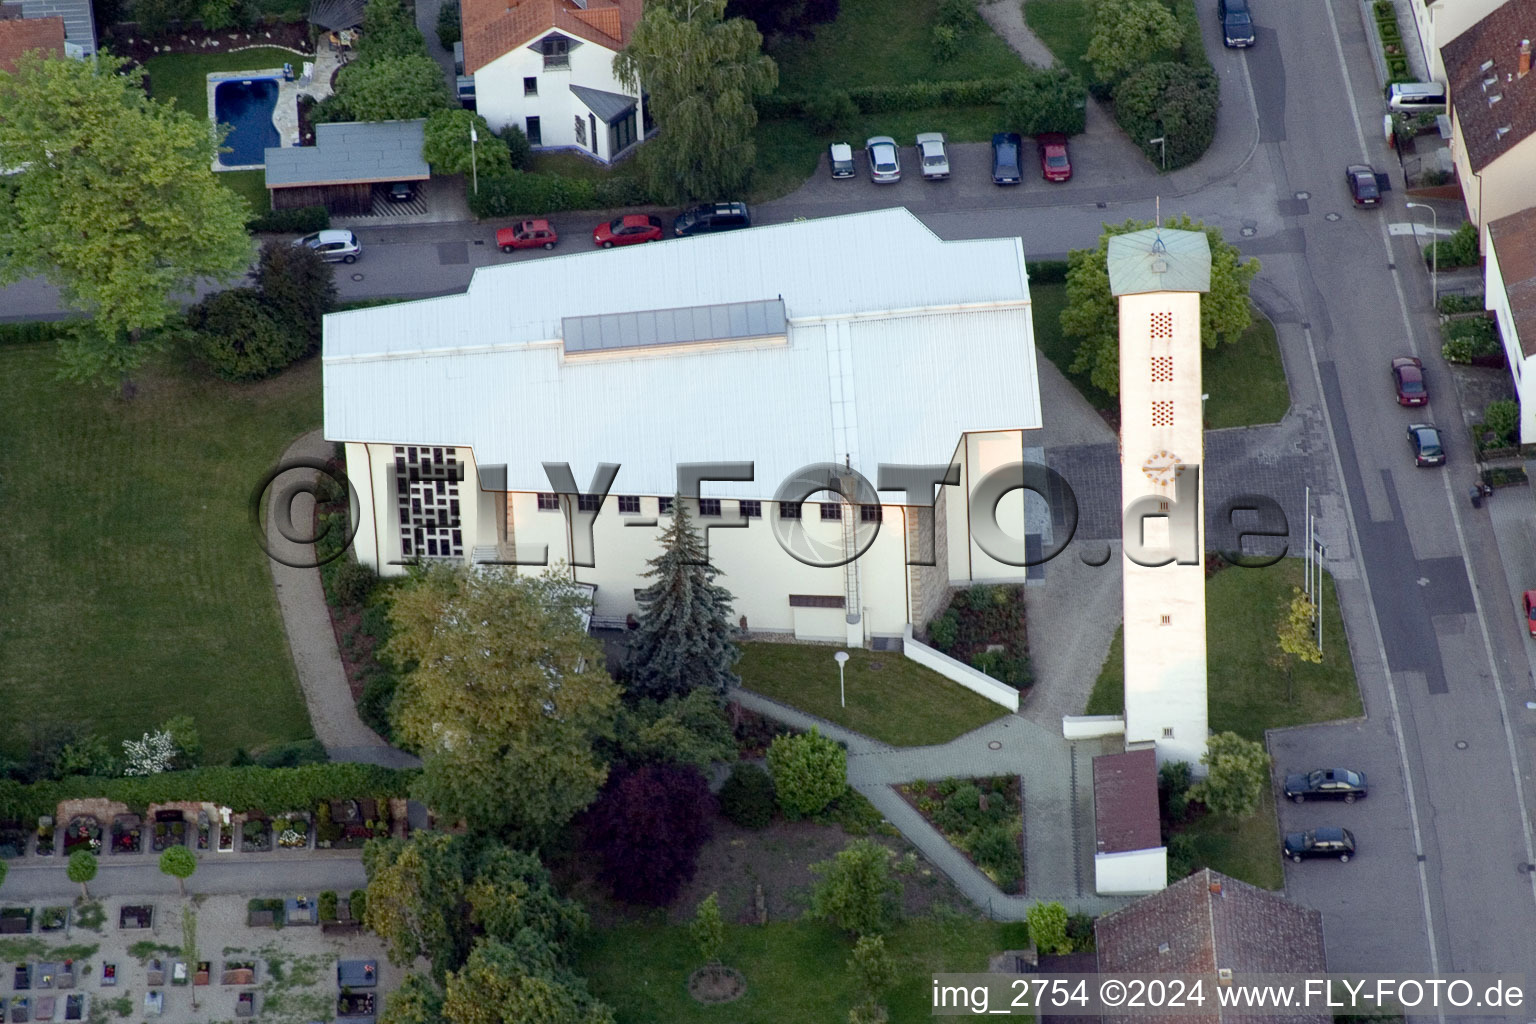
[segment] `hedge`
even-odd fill
[[[51,321],[24,321],[8,323],[0,323],[0,345],[15,344],[24,344],[57,340],[71,333],[81,321],[68,319]]]
[[[500,218],[525,215],[538,215],[570,210],[612,209],[644,203],[647,199],[643,186],[631,177],[617,176],[597,181],[562,177],[552,173],[514,172],[505,177],[481,178],[478,192],[471,191],[468,198],[471,211],[479,218]]]
[[[898,112],[946,106],[972,106],[1000,104],[1006,92],[1019,81],[1015,77],[956,81],[912,82],[892,85],[862,86],[847,90],[848,96],[862,114]],[[773,94],[757,102],[758,114],[765,118],[785,118],[802,116],[813,101],[810,97]]]
[[[1194,0],[1175,0],[1173,12],[1181,30],[1180,51],[1182,62],[1192,67],[1211,69],[1212,65],[1206,53],[1201,28],[1201,19]]]
[[[151,804],[181,801],[206,801],[230,807],[236,812],[259,810],[271,812],[310,808],[323,800],[368,797],[403,797],[418,772],[353,763],[329,763],[287,768],[215,766],[181,772],[170,772],[141,777],[105,778],[78,776],[26,785],[10,780],[0,780],[0,820],[34,821],[41,815],[53,815],[61,800],[99,798],[121,802],[140,814]]]
[[[246,222],[247,232],[292,233],[305,234],[330,228],[330,215],[324,206],[309,206],[300,208],[272,211],[253,217]]]

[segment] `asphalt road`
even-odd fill
[[[1287,893],[1323,912],[1330,968],[1359,971],[1508,971],[1536,976],[1536,878],[1528,818],[1533,785],[1528,773],[1536,721],[1523,702],[1534,696],[1518,615],[1487,517],[1466,506],[1472,457],[1436,338],[1428,284],[1408,225],[1425,217],[1405,208],[1397,162],[1380,137],[1382,106],[1354,0],[1258,6],[1259,39],[1251,51],[1225,51],[1217,38],[1213,0],[1200,0],[1209,50],[1223,85],[1223,106],[1217,147],[1198,167],[1159,178],[1124,139],[1103,130],[1073,141],[1074,182],[1053,187],[1031,177],[1019,189],[996,189],[986,178],[987,147],[953,147],[954,177],[943,184],[910,179],[889,187],[816,178],[799,192],[755,211],[761,224],[905,204],[944,238],[1020,236],[1033,259],[1095,244],[1102,223],[1153,216],[1189,212],[1264,262],[1253,293],[1275,322],[1292,388],[1293,411],[1312,440],[1312,487],[1343,609],[1349,643],[1368,713],[1361,722],[1281,731],[1270,738],[1278,772],[1334,764],[1368,771],[1374,793],[1356,805],[1282,805],[1284,829],[1342,823],[1360,838],[1360,855],[1349,864],[1314,862],[1286,867]],[[493,245],[494,223],[360,229],[365,259],[337,272],[342,296],[427,295],[462,290],[476,267],[585,250],[591,223],[560,222],[566,239],[555,253],[500,254]],[[1387,369],[1391,356],[1423,357],[1435,396],[1428,414],[1400,409],[1393,400]],[[1359,161],[1392,173],[1392,187],[1381,210],[1354,210],[1343,181],[1343,167]],[[1445,427],[1450,459],[1445,469],[1415,469],[1408,454],[1405,426],[1427,418]],[[0,317],[41,316],[57,309],[51,289],[31,282],[0,292]],[[1440,220],[1453,226],[1462,211],[1445,203]]]

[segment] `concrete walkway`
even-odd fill
[[[392,747],[360,721],[339,654],[318,570],[313,568],[295,568],[285,562],[307,565],[314,562],[314,545],[293,543],[278,532],[278,500],[293,482],[313,473],[293,471],[278,478],[284,486],[271,486],[267,514],[267,538],[272,557],[269,562],[284,627],[315,734],[333,760],[369,763],[396,768],[420,766],[418,758]],[[334,452],[318,430],[303,436],[284,452],[284,464],[300,458],[328,459]],[[290,509],[295,525],[312,522],[313,500],[309,494],[298,494]]]
[[[1060,901],[1071,911],[1098,915],[1131,902],[1128,898],[1102,897],[1093,893],[1091,758],[1101,753],[1118,752],[1118,742],[1067,743],[1059,733],[1011,714],[942,746],[898,749],[747,691],[738,689],[730,695],[748,709],[801,730],[814,728],[848,747],[848,780],[928,861],[952,880],[963,894],[995,920],[1022,920],[1033,902]],[[919,779],[1004,775],[1019,774],[1023,793],[1026,897],[1004,894],[895,791],[894,786]]]

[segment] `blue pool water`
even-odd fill
[[[214,102],[217,121],[232,127],[223,144],[230,152],[220,154],[219,161],[223,166],[263,165],[265,148],[280,146],[280,136],[272,120],[279,88],[277,80],[270,77],[246,80],[231,80],[218,83],[215,88]]]

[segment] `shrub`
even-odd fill
[[[779,804],[788,819],[795,820],[818,812],[842,794],[847,785],[846,752],[836,743],[813,729],[810,733],[776,738],[767,751],[767,761]]]
[[[304,740],[277,745],[259,754],[254,762],[264,768],[289,768],[312,764],[325,764],[330,760],[323,744],[317,740]]]
[[[237,288],[215,293],[190,308],[187,313],[187,325],[195,332],[194,351],[221,380],[250,381],[268,377],[291,364],[309,349],[308,337],[277,321],[256,289]]]
[[[931,37],[931,44],[933,57],[936,62],[943,63],[951,61],[958,55],[960,48],[960,34],[953,26],[942,24],[933,26]]]
[[[1167,845],[1167,878],[1170,885],[1192,874],[1196,868],[1198,850],[1193,837],[1183,833],[1172,835]]]
[[[1012,656],[1002,651],[981,651],[972,656],[971,666],[992,678],[1018,689],[1027,688],[1032,682],[1032,673],[1027,656]]]
[[[500,137],[508,148],[511,166],[518,171],[527,167],[532,154],[531,145],[522,128],[515,124],[509,124],[502,131]]]
[[[335,922],[338,918],[338,896],[336,892],[328,890],[320,893],[318,897],[318,909],[319,919],[323,922]]]
[[[1444,332],[1448,338],[1441,352],[1449,362],[1470,363],[1478,359],[1495,356],[1501,354],[1501,347],[1494,321],[1485,317],[1457,321],[1445,326]]]
[[[858,935],[880,933],[895,919],[899,911],[896,898],[901,886],[890,875],[890,850],[873,840],[862,839],[855,841],[831,859],[813,865],[811,871],[822,877],[812,891],[810,916]]]
[[[1181,36],[1179,47],[1179,55],[1182,62],[1193,68],[1211,68],[1211,64],[1205,50],[1201,27],[1201,19],[1194,0],[1174,0],[1173,13],[1179,25]]]
[[[378,575],[372,568],[347,558],[342,563],[335,574],[333,586],[336,598],[343,607],[354,607],[364,605],[379,581]]]
[[[1187,816],[1189,798],[1188,793],[1193,781],[1192,770],[1190,763],[1180,761],[1166,763],[1159,769],[1158,782],[1160,801],[1165,819],[1175,823],[1183,821]]]
[[[957,638],[959,630],[959,621],[957,613],[951,607],[930,623],[928,629],[929,640],[934,648],[942,652],[948,652],[953,646]]]
[[[1068,913],[1061,903],[1036,903],[1030,907],[1026,914],[1030,935],[1039,952],[1050,954],[1070,952],[1070,944],[1067,938]]]
[[[1484,300],[1482,294],[1468,295],[1451,294],[1441,296],[1438,305],[1439,312],[1445,314],[1454,314],[1472,312],[1481,312],[1484,308]]]
[[[1210,68],[1192,68],[1183,64],[1166,62],[1146,65],[1132,72],[1115,90],[1115,115],[1122,129],[1141,146],[1150,160],[1161,166],[1163,158],[1162,146],[1153,146],[1145,141],[1155,137],[1165,138],[1167,169],[1172,170],[1191,164],[1207,151],[1214,136],[1220,87]]]
[[[967,33],[979,27],[981,19],[976,6],[976,0],[940,0],[937,15],[938,25],[952,28],[957,35]]]
[[[935,823],[942,831],[953,834],[962,834],[988,821],[989,814],[980,810],[981,791],[972,783],[966,782],[944,801],[943,805],[935,815]]]
[[[1518,403],[1512,400],[1499,400],[1489,404],[1485,412],[1484,421],[1486,427],[1507,443],[1513,444],[1519,426],[1520,410]]]
[[[740,762],[734,765],[719,794],[721,811],[727,819],[740,826],[755,829],[766,827],[772,820],[774,805],[774,790],[772,780],[764,769],[750,762]]]
[[[694,874],[701,848],[711,835],[710,817],[714,802],[706,779],[696,767],[651,763],[610,780],[585,819],[586,841],[600,858],[600,875],[621,900],[658,906],[669,904]]]
[[[397,677],[389,669],[379,668],[366,675],[363,692],[357,704],[358,713],[364,724],[385,739],[393,741],[393,724],[390,715],[398,683]]]
[[[296,246],[285,241],[271,240],[262,245],[254,278],[256,287],[270,314],[279,325],[302,339],[304,343],[303,355],[318,350],[322,337],[322,317],[334,307],[336,290],[332,268],[318,253],[306,246]]]
[[[248,232],[294,233],[305,234],[329,228],[331,219],[325,206],[309,206],[294,209],[274,210],[259,214],[249,219],[246,225]]]
[[[839,131],[852,124],[859,117],[859,110],[847,92],[843,90],[832,89],[818,94],[804,103],[804,114],[814,132],[821,133]]]
[[[992,587],[985,584],[977,584],[965,592],[964,598],[969,608],[974,611],[983,611],[991,605],[993,600]]]
[[[1400,29],[1395,19],[1389,20],[1382,20],[1378,22],[1379,34],[1383,42],[1388,43],[1400,42],[1401,38]]]
[[[459,3],[455,0],[446,0],[440,6],[436,23],[436,32],[441,45],[445,49],[451,51],[454,44],[462,39]]]
[[[1464,222],[1450,238],[1433,242],[1424,249],[1426,263],[1434,263],[1434,254],[1438,251],[1438,267],[1442,269],[1478,265],[1480,258],[1478,251],[1478,238],[1476,226],[1471,222]]]
[[[360,889],[352,892],[349,897],[349,904],[352,921],[363,921],[366,913],[367,899],[366,890]]]
[[[1033,70],[1005,93],[1002,100],[1006,127],[1026,135],[1036,135],[1048,132],[1060,132],[1068,135],[1082,133],[1086,124],[1086,91],[1080,79],[1069,70],[1058,68],[1050,70]]]
[[[1023,863],[1020,837],[1009,823],[997,823],[977,831],[970,841],[970,853],[977,865],[992,872],[999,886],[1006,891],[1014,887],[1023,873]]]
[[[1096,952],[1096,945],[1093,916],[1085,913],[1069,914],[1066,931],[1066,935],[1074,952]]]

